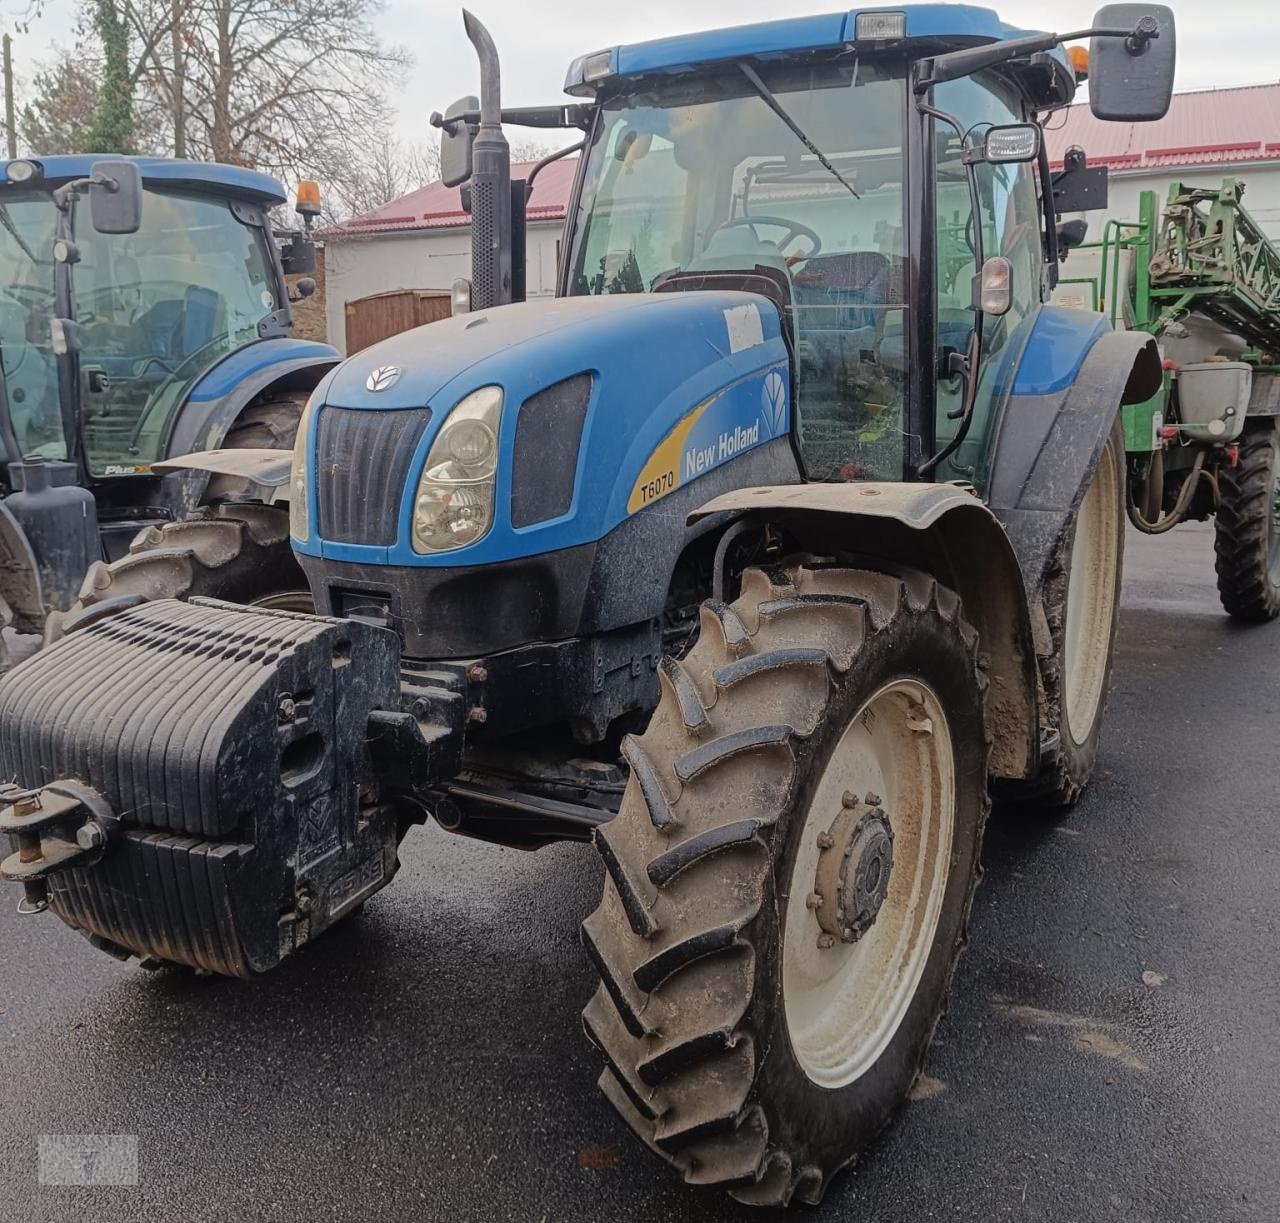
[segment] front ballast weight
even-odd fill
[[[145,603],[68,635],[0,679],[0,771],[21,786],[1,795],[0,828],[14,843],[0,874],[24,886],[23,912],[49,910],[112,954],[244,977],[266,972],[388,883],[397,869],[398,840],[420,814],[396,786],[431,768],[431,757],[448,746],[429,743],[420,720],[402,709],[397,637],[387,630],[364,624],[200,600]],[[80,694],[75,702],[50,702],[48,696],[73,688]]]

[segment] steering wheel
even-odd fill
[[[813,258],[822,248],[822,240],[819,234],[810,227],[794,220],[779,217],[759,215],[732,219],[720,224],[712,232],[741,227],[750,228],[757,239],[762,241],[754,228],[758,225],[770,225],[782,228],[788,231],[777,245],[779,252],[797,237],[803,237],[811,241],[812,247],[802,258],[806,259]]]

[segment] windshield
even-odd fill
[[[0,354],[15,432],[23,454],[39,454],[52,458],[65,458],[66,449],[61,426],[56,361],[51,346],[50,320],[54,312],[54,262],[52,256],[56,211],[47,192],[22,193],[6,191],[0,199]]]
[[[76,234],[82,258],[74,270],[77,313],[83,326],[80,368],[86,454],[91,472],[104,476],[145,470],[162,456],[170,419],[198,377],[229,353],[257,339],[259,321],[278,308],[270,255],[260,229],[238,221],[227,201],[149,190],[145,193],[140,230],[132,235],[101,235],[92,230],[86,215]]]
[[[900,67],[848,58],[819,67],[727,68],[607,99],[589,151],[570,261],[570,294],[630,293],[660,289],[670,273],[771,269],[789,283],[797,359],[797,421],[800,448],[810,479],[901,478],[904,462],[902,415],[905,381],[903,121],[906,108],[905,81]]]

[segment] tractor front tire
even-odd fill
[[[1222,468],[1219,476],[1221,499],[1216,515],[1215,540],[1217,582],[1222,608],[1232,617],[1245,622],[1259,623],[1273,620],[1280,612],[1280,445],[1274,420],[1247,421],[1235,468]]]
[[[641,1139],[692,1183],[719,1185],[744,1204],[818,1202],[832,1177],[889,1123],[921,1072],[964,940],[987,811],[987,744],[976,639],[953,592],[917,571],[896,576],[838,568],[749,569],[735,604],[705,603],[697,642],[686,658],[661,665],[661,701],[645,734],[624,744],[632,772],[619,815],[595,837],[607,870],[601,904],[583,925],[583,939],[602,981],[584,1012],[584,1027],[607,1061],[599,1086]]]

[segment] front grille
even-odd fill
[[[321,539],[337,542],[389,546],[396,542],[399,508],[414,451],[431,414],[428,408],[393,410],[357,410],[328,406],[322,408],[317,426],[315,473]]]

